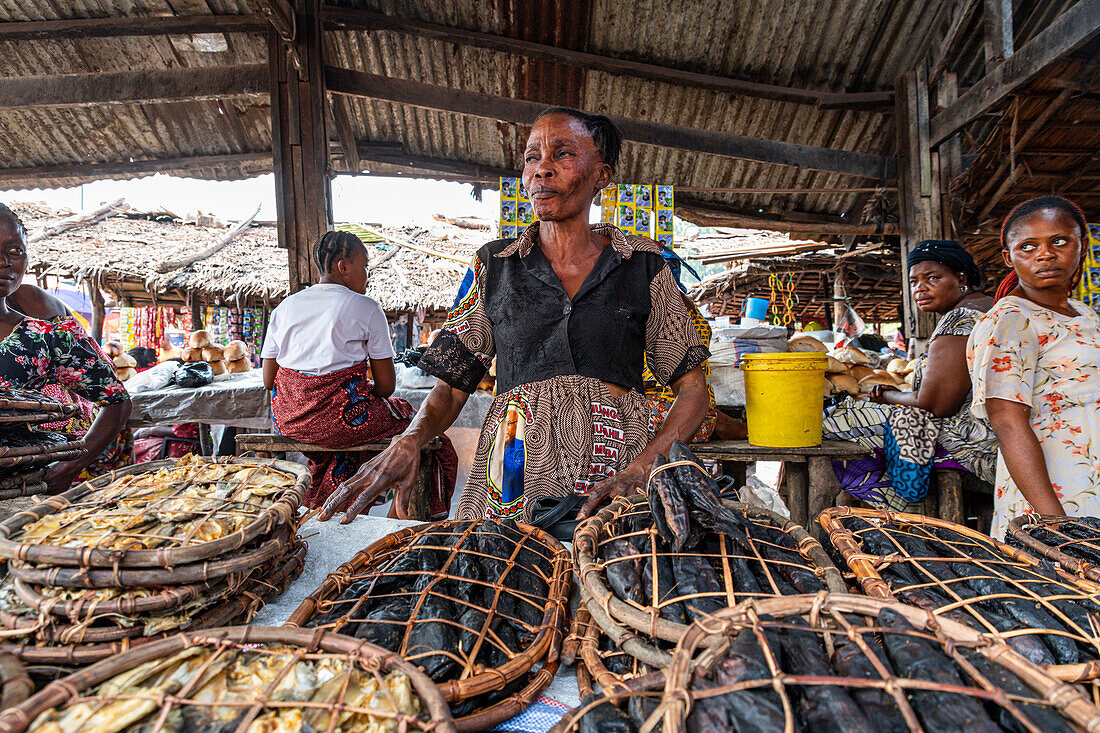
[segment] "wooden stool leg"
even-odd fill
[[[965,520],[962,503],[962,476],[957,470],[943,469],[934,469],[932,475],[939,505],[939,515],[941,519],[959,524],[964,524]]]
[[[791,519],[804,527],[808,527],[809,521],[809,480],[807,464],[800,463],[784,462],[785,481],[787,489],[787,502],[791,515]]]
[[[814,522],[819,514],[826,509],[834,505],[838,494],[842,493],[839,482],[833,469],[831,460],[826,457],[810,457],[808,461],[808,521]],[[812,534],[816,534],[813,528],[809,528]]]
[[[431,521],[429,490],[432,468],[432,457],[430,452],[422,451],[420,463],[410,497],[409,515],[410,519],[421,521]]]

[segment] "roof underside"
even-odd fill
[[[488,4],[465,0],[336,0],[336,4],[446,26],[722,77],[831,92],[872,92],[892,89],[895,79],[925,56],[934,37],[950,22],[957,0],[929,0],[917,3],[864,0],[769,0],[696,3],[646,3],[624,0],[525,0]],[[718,92],[590,70],[396,30],[329,30],[324,33],[325,64],[465,91],[575,107],[618,116],[854,152],[890,155],[894,147],[892,108],[836,109]],[[7,169],[209,156],[222,156],[165,172],[212,179],[238,179],[270,171],[271,131],[266,94],[196,101],[0,110],[0,147]],[[753,188],[834,189],[874,187],[879,180],[628,142],[618,176],[623,181],[670,183],[682,188],[677,202],[766,215],[824,215],[858,221],[867,192],[737,194],[712,190]],[[517,169],[526,130],[523,126],[371,99],[330,94],[337,120],[345,116],[357,145],[384,151],[362,163],[371,174],[401,173],[446,178],[470,177],[424,163],[424,158],[477,165],[493,172]],[[208,67],[266,63],[268,46],[265,32],[217,34],[213,39],[182,35],[66,40],[0,41],[0,66],[11,76]],[[27,3],[20,0],[0,0],[0,21],[163,15],[256,15],[259,6],[247,0],[83,0],[71,3]],[[1017,48],[1048,23],[1073,0],[1016,0]],[[0,188],[66,187],[93,179],[135,177],[135,173],[55,170],[49,178],[0,174]],[[955,54],[962,87],[984,74],[980,12],[975,13]],[[337,124],[328,125],[333,149],[339,152]],[[333,169],[345,168],[343,157],[335,157]]]

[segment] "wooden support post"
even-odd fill
[[[191,314],[192,330],[200,330],[204,328],[202,314],[201,302],[197,292],[191,291],[188,295],[188,304]]]
[[[105,301],[102,292],[94,281],[88,279],[87,286],[92,306],[91,337],[97,342],[103,344],[103,329],[105,318]]]
[[[933,487],[938,503],[939,518],[959,524],[965,523],[963,502],[962,475],[959,471],[948,469],[933,469],[932,473]]]
[[[1013,54],[1014,47],[1013,36],[1013,0],[984,0],[986,37],[985,44],[986,66],[987,72]]]
[[[846,273],[844,267],[839,267],[834,275],[833,284],[832,328],[837,328],[844,320],[844,315],[848,297]]]
[[[825,510],[835,505],[838,495],[842,493],[841,487],[829,457],[809,457],[808,462],[808,515],[809,521],[813,526],[808,528],[815,537],[821,537],[821,527],[816,521],[818,515]]]
[[[296,0],[296,38],[292,48],[300,62],[300,71],[291,64],[287,45],[273,29],[269,34],[269,69],[271,84],[271,114],[279,244],[287,249],[291,291],[295,292],[317,281],[319,276],[311,259],[311,248],[315,241],[332,227],[331,194],[327,173],[329,149],[324,102],[324,75],[322,69],[319,5],[318,0]]]
[[[895,84],[896,102],[895,125],[897,133],[899,199],[901,219],[901,257],[903,264],[909,252],[922,240],[940,237],[943,229],[938,179],[933,183],[933,160],[929,140],[930,115],[926,65],[922,63],[918,67],[899,78]],[[902,326],[906,337],[916,345],[915,354],[923,353],[934,326],[932,317],[918,309],[909,288],[905,285],[907,278],[903,277],[902,297],[904,320]]]
[[[406,319],[406,348],[413,348],[419,345],[413,343],[413,324],[416,316],[416,312],[411,310],[407,312]]]

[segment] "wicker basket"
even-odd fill
[[[244,458],[196,459],[192,457],[180,461],[252,466],[255,472],[278,472],[293,482],[291,486],[280,491],[271,505],[257,512],[248,512],[249,522],[239,530],[211,541],[201,542],[183,538],[172,538],[176,546],[162,546],[155,549],[106,549],[94,547],[65,547],[19,542],[25,527],[50,514],[71,508],[86,509],[88,514],[102,514],[140,476],[175,467],[178,461],[166,460],[134,465],[92,479],[0,522],[0,557],[53,566],[76,568],[167,568],[195,564],[236,550],[295,518],[309,482],[309,472],[305,466],[290,462]],[[219,512],[231,513],[240,511],[231,500]],[[149,536],[134,532],[135,541],[148,542]],[[145,586],[159,583],[145,580]],[[180,484],[181,489],[193,484]]]
[[[645,533],[626,531],[624,526],[633,526],[649,515],[649,507],[643,495],[617,499],[578,527],[574,538],[573,553],[582,588],[592,616],[605,633],[619,645],[628,634],[639,633],[651,639],[678,642],[689,626],[662,617],[658,608],[639,605],[619,598],[609,588],[605,570],[607,564],[601,557],[600,549],[611,540],[642,535],[649,552],[638,556],[652,560],[656,555],[656,532],[651,520]],[[782,530],[827,590],[840,593],[846,590],[843,578],[822,547],[804,528],[762,508],[726,501],[726,506],[749,521],[761,523],[773,529]],[[772,581],[763,595],[780,595],[780,588],[775,578],[780,563],[763,557],[760,550],[769,543],[749,538],[755,549],[755,557],[737,553],[729,539],[722,538],[719,553],[685,552],[680,555],[699,555],[708,559],[719,569],[718,576],[724,591],[716,596],[725,605],[734,605],[738,602],[761,594],[744,592],[734,579],[729,562],[738,558],[759,562]],[[650,645],[643,656],[634,651],[629,652],[652,666],[663,666],[658,659],[668,656]],[[698,596],[684,597],[668,598],[665,603],[689,602]],[[670,559],[675,553],[661,553]]]
[[[49,685],[25,702],[0,714],[0,733],[23,733],[43,712],[82,701],[92,700],[98,705],[106,704],[107,699],[88,696],[97,686],[145,663],[165,660],[183,651],[207,648],[212,659],[230,650],[248,653],[280,655],[286,659],[275,679],[280,680],[288,675],[290,666],[302,660],[346,665],[381,683],[382,676],[397,671],[406,675],[427,719],[365,707],[357,710],[393,720],[398,731],[432,731],[436,733],[457,733],[446,704],[431,681],[412,664],[385,650],[357,639],[320,631],[288,628],[239,626],[177,635],[151,643],[95,665]],[[199,677],[209,667],[205,664],[184,682],[182,689],[170,697],[157,693],[136,693],[128,699],[144,702],[150,715],[160,710],[161,722],[166,719],[170,711],[198,687]],[[256,697],[236,704],[243,717],[238,729],[243,730],[264,711],[279,708],[316,709],[320,704],[270,700],[273,684]],[[322,707],[329,712],[348,713],[348,707],[332,703]],[[226,708],[224,697],[213,703],[188,702],[188,706],[216,704]],[[284,652],[272,646],[291,648],[293,653]],[[393,700],[387,693],[382,699]]]
[[[996,628],[998,619],[983,608],[986,601],[1003,606],[1006,601],[1019,600],[1038,605],[1065,627],[1066,631],[1053,630],[1055,634],[1069,637],[1081,648],[1096,647],[1100,642],[1100,628],[1086,628],[1087,623],[1076,623],[1035,590],[1057,587],[1057,600],[1092,605],[1100,604],[1100,585],[1052,567],[1044,575],[1039,560],[1027,553],[965,527],[932,517],[870,509],[841,508],[827,509],[818,517],[834,548],[842,554],[866,594],[871,597],[901,601],[922,607],[942,618],[953,618],[1022,649],[1051,631],[1038,625],[1018,624],[1019,628],[1006,631]],[[944,561],[938,558],[913,557],[892,538],[890,554],[872,554],[867,551],[859,537],[867,528],[854,533],[843,524],[847,517],[870,522],[876,527],[885,523],[903,529],[904,534],[950,546],[961,555],[958,561],[973,566],[979,577],[1007,583],[1014,591],[1010,594],[999,593],[993,597],[976,594],[960,582],[940,580],[929,568]],[[1051,674],[1063,680],[1078,682],[1100,678],[1100,654],[1094,653],[1088,661],[1072,664],[1043,664]],[[881,574],[881,570],[895,564],[915,574],[917,582],[888,584]],[[985,554],[996,559],[981,559]]]
[[[1026,514],[1015,518],[1009,523],[1007,540],[1019,543],[1022,547],[1050,560],[1066,571],[1100,584],[1100,530],[1082,523],[1080,519],[1062,516],[1044,516]],[[1047,542],[1036,538],[1037,533],[1042,535]],[[1096,539],[1087,539],[1090,533]],[[1068,531],[1078,536],[1069,536]]]
[[[681,733],[688,728],[687,716],[707,698],[752,690],[774,692],[779,717],[772,729],[799,730],[795,717],[801,690],[833,685],[850,692],[877,688],[893,698],[896,712],[913,731],[919,731],[926,710],[911,702],[910,694],[933,691],[963,695],[1002,708],[1005,715],[1016,716],[1020,707],[1029,704],[1056,709],[1063,719],[1087,731],[1100,730],[1100,712],[1079,688],[1054,678],[1004,644],[948,620],[933,620],[925,612],[902,604],[852,595],[822,593],[752,600],[721,611],[709,619],[692,625],[676,648],[671,665],[664,671],[663,697],[651,714],[648,722],[659,724],[663,733]],[[725,655],[734,636],[745,630],[756,640],[767,638],[772,641],[786,629],[814,635],[823,640],[825,656],[830,657],[834,644],[853,642],[862,659],[880,658],[868,651],[887,635],[897,634],[935,642],[936,647],[953,661],[965,686],[899,676],[873,661],[878,677],[844,677],[822,670],[811,676],[791,673],[778,648],[761,653],[770,673],[760,679],[745,679],[728,687],[706,679]],[[552,733],[568,733],[578,730],[582,716],[602,702],[618,703],[641,694],[650,678],[642,677],[610,691],[602,697],[587,700],[552,729]],[[1013,674],[1031,694],[1028,698],[1006,693],[973,665],[977,655],[984,657],[983,666]],[[915,628],[908,630],[881,627],[876,619],[881,609],[891,609]],[[872,730],[887,726],[886,720],[870,720]]]
[[[24,666],[13,655],[0,652],[0,710],[5,710],[21,703],[34,693],[34,686]]]
[[[451,573],[470,561],[480,564],[480,558],[493,557],[471,547],[486,529],[502,531],[502,526],[490,520],[450,521],[408,528],[384,537],[335,570],[292,614],[287,625],[304,627],[317,624],[322,613],[332,621],[321,621],[324,628],[343,633],[356,633],[361,624],[373,623],[357,613],[369,599],[385,598],[409,601],[408,621],[388,621],[390,627],[400,627],[397,651],[414,663],[445,656],[454,663],[446,678],[435,681],[446,700],[455,704],[499,689],[522,678],[537,664],[557,666],[572,572],[568,554],[554,538],[530,526],[515,523],[506,535],[512,557],[499,563],[500,576],[475,580]],[[455,610],[454,618],[442,620],[457,636],[463,632],[477,634],[467,654],[460,649],[412,651],[407,647],[415,625],[440,623],[417,617],[429,597],[445,599]],[[405,584],[372,596],[375,584],[366,585],[371,578],[387,578],[387,568],[400,564],[412,550],[438,553],[438,570],[413,570],[407,573],[418,586],[410,590]],[[524,603],[529,617],[539,616],[538,625],[510,616],[523,627],[529,640],[522,648],[513,648],[489,629],[497,619],[505,617],[504,607],[517,608]],[[532,573],[544,581],[548,591],[542,598],[514,590],[506,585],[508,574],[517,573],[516,567]],[[478,661],[480,652],[496,650],[508,659],[497,667],[489,667]],[[363,584],[363,595],[341,601],[340,596],[352,584]],[[477,628],[463,626],[458,617],[469,611],[477,617]],[[473,599],[475,594],[494,596],[487,608]],[[552,673],[542,675],[548,685]],[[467,724],[461,719],[458,727],[465,729]]]
[[[0,388],[0,412],[50,413],[56,415],[60,419],[73,415],[78,411],[79,406],[75,403],[61,401],[34,390],[27,390],[7,388]]]
[[[0,445],[0,458],[18,457],[48,453],[52,454],[76,451],[84,451],[86,442],[82,439],[67,440],[63,442],[45,443],[41,445],[23,446],[10,446]]]
[[[576,647],[575,657],[564,661],[575,661],[578,690],[582,698],[593,694],[597,687],[604,691],[616,688],[633,679],[647,675],[653,671],[638,658],[613,645],[593,619],[586,605],[582,603],[575,614],[571,636],[575,637]]]
[[[63,450],[54,450],[52,445],[50,449],[22,455],[12,455],[0,457],[0,468],[6,469],[17,468],[21,470],[30,470],[36,467],[43,466],[54,462],[71,460],[82,456],[86,453],[83,447],[75,448],[71,447],[71,441]]]

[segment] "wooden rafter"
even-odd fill
[[[191,15],[187,16],[154,16],[91,18],[68,18],[60,20],[21,21],[0,23],[0,40],[8,41],[94,38],[222,33],[257,33],[266,31],[267,25],[263,18],[253,15]]]

